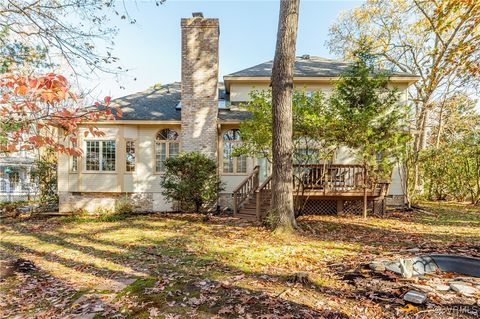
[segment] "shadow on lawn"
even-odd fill
[[[299,221],[300,227],[304,230],[303,234],[308,237],[319,240],[333,240],[339,242],[354,243],[360,243],[375,247],[385,247],[396,248],[418,246],[438,246],[443,247],[451,245],[463,244],[474,248],[477,247],[480,254],[480,247],[477,246],[480,239],[480,226],[477,233],[472,232],[468,234],[463,233],[443,232],[432,227],[429,231],[428,227],[431,225],[414,222],[409,225],[410,229],[406,228],[402,229],[393,225],[389,226],[377,226],[366,221],[357,219],[350,221],[341,220],[337,221],[333,219],[325,220],[319,220],[308,216]]]
[[[113,241],[94,238],[96,234],[128,229],[151,231],[159,231],[158,227],[153,227],[144,222],[127,221],[85,234],[74,234],[57,229],[48,233],[29,231],[28,227],[12,224],[7,226],[21,235],[31,236],[43,243],[56,245],[59,249],[52,251],[43,251],[39,248],[4,240],[1,243],[3,250],[9,254],[9,258],[31,258],[38,266],[42,260],[59,265],[66,271],[94,276],[103,280],[109,280],[136,277],[137,281],[128,287],[113,300],[103,301],[96,295],[90,301],[108,312],[109,317],[115,312],[119,313],[123,305],[127,305],[131,316],[143,316],[154,308],[160,314],[172,313],[190,317],[195,314],[201,317],[209,317],[216,315],[226,318],[234,318],[248,313],[254,317],[270,314],[274,316],[289,315],[293,318],[349,318],[344,313],[335,311],[314,309],[306,305],[283,298],[279,295],[270,295],[261,291],[237,285],[242,278],[256,280],[265,274],[243,272],[219,262],[211,252],[200,256],[189,249],[193,234],[176,236],[163,239],[142,238],[141,242],[121,245]],[[36,274],[40,277],[47,277],[56,281],[56,287],[69,287],[70,283],[55,276],[53,271],[48,271],[48,275],[40,268]],[[53,304],[46,306],[51,313],[71,314],[74,310],[70,308],[74,298],[70,295],[65,304],[66,309],[56,310]],[[85,257],[79,260],[62,256],[67,251],[77,253]],[[105,245],[112,247],[116,251],[105,251]],[[110,263],[108,267],[98,265],[103,261]],[[116,270],[116,266],[131,270]],[[74,243],[80,240],[89,244]]]
[[[45,224],[3,224],[3,228],[25,237],[23,242],[11,237],[7,240],[2,238],[1,247],[12,258],[32,259],[39,267],[44,261],[50,268],[56,265],[66,273],[60,274],[48,269],[48,276],[57,282],[58,288],[71,286],[69,274],[94,278],[94,284],[88,286],[91,290],[97,283],[128,278],[137,278],[136,282],[130,285],[113,300],[104,301],[94,296],[90,302],[100,303],[103,309],[119,313],[126,304],[132,316],[144,316],[154,309],[160,314],[171,313],[187,317],[197,315],[205,317],[216,315],[226,318],[233,318],[247,313],[255,317],[268,314],[277,315],[290,315],[294,318],[349,318],[341,311],[330,311],[316,304],[318,296],[365,300],[349,291],[329,286],[320,286],[309,283],[303,288],[307,291],[305,299],[295,297],[288,300],[284,293],[265,293],[272,282],[278,286],[285,286],[286,277],[253,271],[243,271],[233,265],[228,265],[219,258],[218,254],[230,254],[229,250],[220,252],[210,247],[198,250],[197,232],[207,234],[213,239],[233,236],[245,242],[243,249],[248,249],[249,232],[264,232],[256,240],[272,234],[257,226],[232,219],[216,217],[204,224],[199,215],[158,214],[139,218],[134,217],[112,223],[92,224],[91,228],[85,227],[79,232],[73,227],[76,223],[67,224],[53,220],[39,221]],[[300,225],[305,229],[299,237],[315,242],[322,241],[341,243],[370,245],[367,249],[373,252],[372,247],[382,254],[382,250],[429,243],[448,249],[444,243],[458,243],[459,239],[474,243],[480,240],[478,235],[461,236],[428,232],[411,231],[377,226],[357,220],[350,222],[343,220],[317,220],[307,217],[300,219]],[[119,230],[123,234],[130,232],[141,232],[133,242],[115,241]],[[352,254],[339,257],[339,261],[346,261],[354,254],[363,254],[364,248],[337,247],[332,245],[331,249],[350,249]],[[73,297],[69,296],[61,315],[70,314],[74,311],[71,307]],[[52,303],[47,305],[51,311],[58,311]],[[46,275],[45,270],[39,269],[39,277]],[[38,225],[50,225],[47,229],[37,228]],[[27,241],[31,237],[41,245]],[[39,295],[36,301],[48,300]],[[77,283],[76,289],[80,290],[83,286]],[[287,247],[291,242],[280,243]],[[197,251],[191,248],[197,244]],[[348,309],[348,305],[343,304],[344,309]],[[307,305],[314,305],[315,309]]]
[[[421,204],[420,206],[423,211],[417,212],[413,215],[416,221],[427,225],[450,226],[470,227],[475,226],[480,228],[480,206],[466,206],[453,205],[450,207],[446,204],[443,206],[437,203],[430,203],[428,204]]]

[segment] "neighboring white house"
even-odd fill
[[[23,151],[5,154],[0,154],[0,202],[24,201],[33,199],[37,196],[38,190],[38,186],[33,176],[34,164],[36,156],[33,152]]]
[[[117,121],[96,123],[106,135],[99,137],[84,137],[83,132],[79,132],[79,144],[84,152],[84,157],[78,158],[60,154],[58,168],[58,188],[61,212],[70,212],[79,209],[94,210],[98,208],[113,208],[115,201],[127,195],[141,211],[168,211],[175,208],[162,196],[160,184],[165,160],[183,151],[199,151],[218,160],[218,173],[226,186],[220,205],[231,206],[231,193],[250,174],[256,165],[260,165],[260,172],[265,178],[268,170],[266,160],[231,156],[232,148],[241,141],[238,130],[240,123],[249,117],[249,113],[238,108],[239,103],[247,101],[252,88],[261,90],[269,88],[272,62],[267,62],[223,77],[223,83],[218,83],[218,54],[219,26],[218,19],[195,17],[181,20],[182,36],[182,82],[169,84],[113,100],[111,104],[120,106],[123,110],[123,117]],[[333,82],[349,67],[347,63],[311,56],[303,56],[296,59],[294,83],[297,88],[309,91],[331,91]],[[391,78],[391,85],[399,88],[406,103],[407,97],[407,88],[418,79],[414,75],[396,72]],[[403,191],[398,174],[394,174],[389,196],[403,201]],[[339,150],[332,159],[332,163],[351,163],[355,159],[345,150]]]

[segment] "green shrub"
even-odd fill
[[[267,212],[263,224],[268,228],[273,229],[275,228],[275,225],[277,225],[279,221],[278,213],[276,210],[272,209],[268,211]]]
[[[114,211],[110,210],[111,209],[97,207],[93,212],[92,216],[102,216],[113,215],[114,213]]]
[[[127,197],[124,198],[116,201],[115,206],[115,214],[118,215],[129,215],[133,213],[134,211],[134,207],[130,202]]]
[[[56,152],[52,148],[47,148],[43,153],[39,159],[35,161],[35,168],[32,175],[38,183],[39,191],[39,200],[41,206],[47,206],[51,204],[58,204],[57,183],[57,164],[58,160]]]
[[[445,143],[437,148],[431,147],[423,151],[420,155],[421,167],[423,170],[426,191],[425,195],[428,200],[449,200],[453,199],[460,201],[470,200],[472,204],[480,204],[480,133],[472,128],[472,132],[464,133],[465,135],[457,134],[456,140]]]
[[[95,216],[81,215],[75,215],[63,217],[59,218],[60,221],[67,223],[73,222],[76,223],[90,223],[109,222],[113,222],[120,221],[124,220],[130,216],[127,215],[113,214],[110,214],[106,215]]]
[[[181,211],[193,211],[198,212],[211,210],[218,200],[219,193],[223,190],[223,186],[217,174],[217,169],[215,161],[200,153],[195,152],[189,153],[181,153],[178,157],[170,158],[165,161],[165,172],[161,184],[163,189],[162,194],[168,199],[177,203]]]
[[[86,209],[78,209],[74,212],[72,216],[68,216],[61,219],[64,222],[76,222],[80,223],[89,222],[114,222],[123,220],[129,217],[133,211],[133,207],[125,198],[116,202],[114,211],[108,209],[102,208],[98,208],[93,212],[89,213]]]

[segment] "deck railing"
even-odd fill
[[[365,187],[365,182],[368,181],[368,176],[365,175],[366,171],[363,165],[351,164],[309,164],[305,165],[294,165],[295,178],[294,179],[295,186],[300,186],[305,189],[345,191],[354,190],[363,190]]]
[[[309,164],[307,165],[294,165],[294,189],[297,190],[295,196],[311,196],[313,190],[314,196],[338,197],[347,196],[358,196],[373,197],[384,196],[388,193],[389,183],[372,180],[368,175],[363,165],[353,164]],[[246,178],[242,182],[233,192],[233,196],[234,216],[236,216],[244,203],[248,200],[255,198],[255,208],[257,220],[262,220],[264,213],[270,205],[272,190],[272,177],[271,175],[259,186],[259,166],[256,166],[251,174]]]
[[[255,167],[250,175],[242,181],[242,182],[233,192],[232,197],[233,195],[234,216],[236,216],[242,204],[249,198],[253,196],[259,185],[259,166],[255,166]]]

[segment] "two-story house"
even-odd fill
[[[260,90],[269,88],[272,65],[272,60],[225,76],[219,84],[218,64],[219,20],[197,16],[181,20],[182,38],[182,54],[181,83],[172,83],[113,100],[112,104],[121,106],[124,116],[116,121],[95,123],[106,134],[101,137],[85,137],[80,131],[78,145],[83,148],[84,156],[79,158],[60,155],[58,169],[58,187],[61,212],[69,212],[79,209],[94,210],[98,208],[113,208],[115,201],[126,196],[142,211],[167,211],[175,209],[163,196],[160,184],[165,160],[182,152],[199,151],[215,159],[218,164],[218,173],[226,187],[219,204],[232,207],[239,216],[255,215],[254,192],[263,184],[263,189],[268,189],[268,163],[263,159],[240,157],[232,157],[232,149],[242,141],[239,132],[239,124],[249,117],[249,113],[237,107],[240,103],[248,101],[249,93],[253,88]],[[296,58],[294,83],[296,87],[310,91],[330,91],[334,82],[348,67],[346,63],[310,56]],[[361,170],[355,165],[353,156],[346,150],[339,149],[332,159],[329,172],[344,177],[328,185],[341,185],[346,190],[352,190],[350,183]],[[341,199],[324,186],[321,190],[323,197],[316,196],[317,203],[327,212],[343,209],[345,200],[356,199],[360,195]],[[391,84],[399,89],[405,102],[407,98],[407,87],[418,79],[410,74],[394,73],[391,78]],[[397,202],[402,202],[404,193],[399,172],[394,172],[392,182],[386,195]],[[255,183],[243,183],[251,177]],[[375,199],[375,194],[371,192],[370,197]]]

